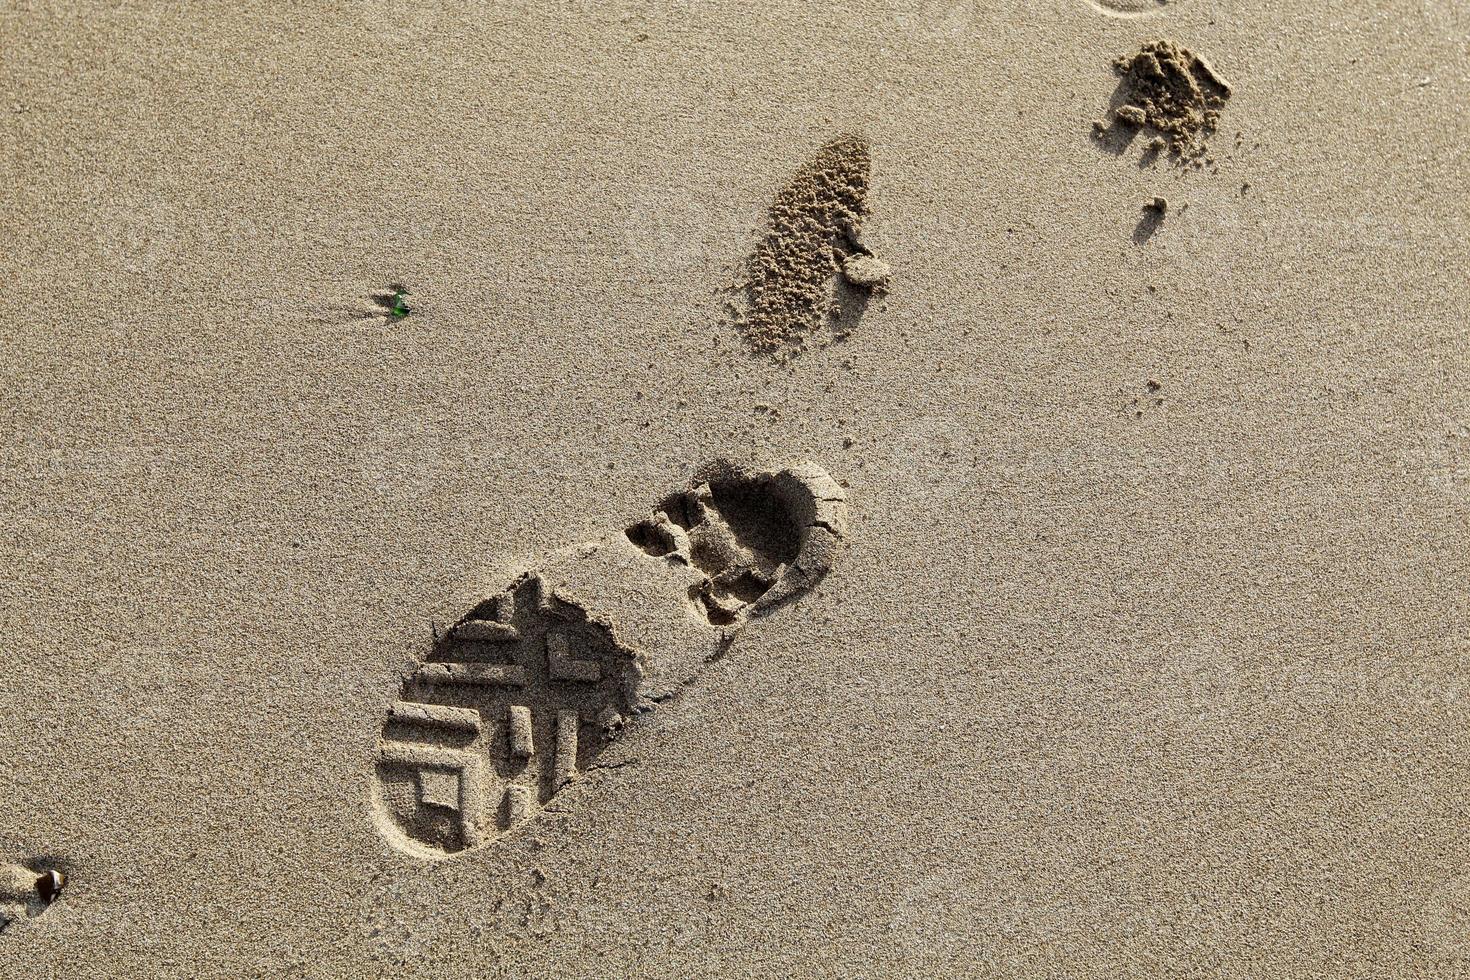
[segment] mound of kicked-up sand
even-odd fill
[[[1115,59],[1114,69],[1122,78],[1120,92],[1124,101],[1113,110],[1113,120],[1126,126],[1153,129],[1164,139],[1172,152],[1182,157],[1193,158],[1203,154],[1207,137],[1216,129],[1220,114],[1231,93],[1230,85],[1218,75],[1207,61],[1176,42],[1168,40],[1155,40],[1144,44],[1137,53]],[[1107,129],[1107,124],[1100,120],[1097,125],[1100,130]]]
[[[869,144],[862,136],[842,135],[827,144],[801,168],[771,204],[768,231],[750,259],[746,285],[750,306],[739,325],[753,351],[783,359],[798,349],[806,337],[821,328],[834,314],[833,279],[847,256],[864,252],[857,239],[867,210],[870,163]]]

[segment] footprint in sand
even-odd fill
[[[41,915],[61,897],[67,883],[66,874],[51,862],[30,862],[26,864],[0,864],[0,933],[4,932],[15,923]]]
[[[532,819],[631,724],[679,691],[724,651],[745,621],[769,614],[810,590],[828,571],[846,527],[845,491],[815,464],[802,464],[773,473],[753,473],[725,463],[705,469],[691,486],[664,499],[649,518],[607,538],[558,552],[470,610],[436,642],[430,656],[406,679],[399,699],[389,706],[374,776],[374,821],[389,843],[412,855],[435,859],[482,845]]]
[[[824,327],[831,328],[831,341],[847,338],[871,301],[886,294],[891,269],[865,245],[862,227],[867,214],[871,164],[870,143],[860,135],[846,134],[829,142],[802,166],[769,206],[768,230],[749,259],[743,287],[745,310],[732,301],[733,320],[753,352],[782,362],[799,353]]]
[[[1183,0],[1085,0],[1088,6],[1108,16],[1122,18],[1137,18],[1160,12],[1172,6],[1176,6]]]

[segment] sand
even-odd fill
[[[1012,3],[669,5],[604,4],[12,4],[0,17],[7,206],[3,212],[3,637],[0,684],[0,977],[1457,976],[1470,964],[1467,772],[1470,490],[1466,8],[1451,3]],[[576,756],[558,752],[561,701],[535,701],[480,722],[567,779],[516,824],[448,857],[407,850],[382,832],[385,731],[436,640],[529,570],[566,569],[566,592],[618,639],[602,652],[670,671],[662,702],[604,735],[578,720]],[[842,489],[848,519],[827,571],[765,617],[749,615],[755,585],[651,554],[626,535],[723,458],[763,474],[815,463]],[[845,133],[867,144],[861,246],[890,268],[885,293],[772,353],[754,349],[725,305],[771,231],[772,207],[805,167]],[[1232,87],[1199,166],[1091,134],[1117,93],[1113,62],[1161,39],[1203,56]],[[445,814],[467,783],[425,763],[417,803]],[[768,579],[794,555],[776,532],[732,554]],[[25,876],[56,868],[67,885],[50,905],[27,893]],[[592,653],[573,638],[555,671],[591,676]],[[842,248],[831,246],[822,278],[840,296]]]

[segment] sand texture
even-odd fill
[[[0,980],[90,977],[1469,977],[1470,589],[1470,5],[1435,0],[859,2],[158,3],[19,0],[0,9],[5,208],[0,211],[0,502]]]

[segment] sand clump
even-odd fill
[[[877,289],[885,288],[891,275],[891,268],[888,263],[869,254],[854,254],[847,257],[842,267],[844,279],[851,284],[862,288]]]
[[[1113,112],[1115,121],[1133,128],[1149,128],[1157,132],[1171,151],[1182,158],[1194,158],[1204,154],[1206,138],[1215,131],[1222,110],[1231,93],[1231,86],[1218,75],[1207,61],[1174,40],[1156,40],[1145,43],[1136,54],[1116,58],[1113,68],[1122,77],[1120,92],[1124,100]],[[1108,125],[1100,120],[1095,125],[1100,133],[1106,131]]]
[[[837,313],[833,279],[850,256],[869,254],[860,243],[861,224],[866,215],[871,161],[868,140],[848,133],[830,141],[800,169],[770,205],[768,231],[750,258],[744,286],[750,306],[736,321],[752,350],[781,359],[797,350],[807,336],[822,327]],[[879,278],[886,282],[886,270]]]

